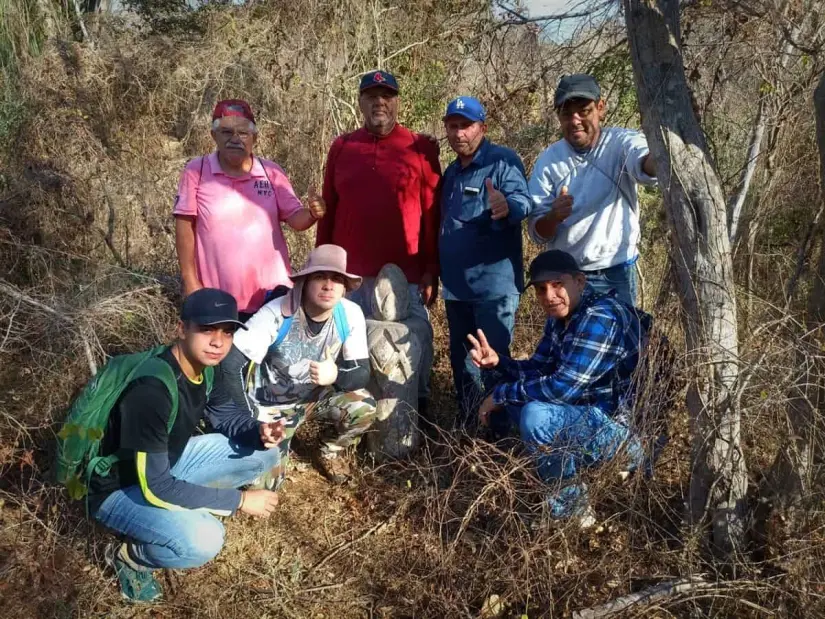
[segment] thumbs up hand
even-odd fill
[[[322,196],[318,194],[314,186],[310,186],[308,193],[307,206],[311,216],[316,220],[319,220],[324,217],[326,210],[325,202]]]
[[[487,198],[490,209],[492,213],[492,220],[498,220],[503,219],[507,217],[509,213],[509,206],[503,193],[494,188],[492,180],[488,177],[485,182],[487,193]]]
[[[553,201],[549,215],[552,218],[558,223],[564,221],[572,212],[574,200],[573,196],[569,195],[567,186],[562,186],[558,197]]]
[[[309,370],[311,382],[316,385],[323,386],[331,385],[337,380],[338,370],[337,364],[331,357],[328,349],[324,356],[324,360],[320,362],[312,361],[309,366]]]

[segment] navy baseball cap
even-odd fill
[[[601,97],[601,92],[600,87],[597,81],[592,75],[586,74],[575,74],[562,77],[555,92],[554,103],[554,108],[559,109],[568,101],[574,99],[585,99],[594,101],[598,101]]]
[[[238,318],[237,302],[231,294],[215,288],[202,288],[190,294],[184,301],[179,318],[185,322],[190,322],[204,326],[227,323],[234,324],[243,329],[248,329]]]
[[[486,112],[484,107],[480,101],[473,97],[465,97],[461,96],[453,100],[448,104],[446,112],[443,118],[444,121],[450,116],[455,115],[459,115],[464,117],[473,122],[483,122],[486,118]]]
[[[381,70],[368,73],[362,77],[359,88],[359,92],[362,92],[367,89],[374,87],[383,87],[391,90],[395,92],[399,92],[399,87],[396,78],[391,74]]]
[[[574,274],[582,272],[575,259],[569,254],[560,250],[547,250],[536,257],[532,262],[529,269],[529,279],[528,286],[543,282],[552,281],[559,281],[561,274]]]

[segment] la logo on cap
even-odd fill
[[[373,81],[376,82],[380,83],[386,81],[386,78],[379,72],[378,72],[373,76]]]
[[[457,99],[456,108],[461,109],[462,109],[466,106],[461,98]]]

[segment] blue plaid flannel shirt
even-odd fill
[[[523,405],[530,401],[577,405],[590,405],[598,407],[606,414],[612,414],[622,405],[632,406],[631,382],[633,372],[637,366],[642,342],[652,323],[652,318],[647,314],[616,299],[614,293],[600,294],[587,284],[578,305],[567,325],[563,320],[549,319],[545,325],[544,334],[533,356],[524,362],[501,356],[497,369],[504,379],[493,391],[493,399],[497,405]]]

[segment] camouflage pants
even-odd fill
[[[259,421],[268,422],[285,419],[285,437],[279,445],[281,458],[279,467],[273,473],[277,475],[276,488],[282,484],[288,466],[291,441],[300,425],[307,419],[321,420],[329,423],[322,434],[321,452],[323,457],[334,457],[337,453],[357,444],[360,438],[370,427],[376,419],[376,402],[366,389],[349,392],[337,391],[330,387],[323,387],[313,393],[313,399],[298,403],[288,408],[259,406]]]

